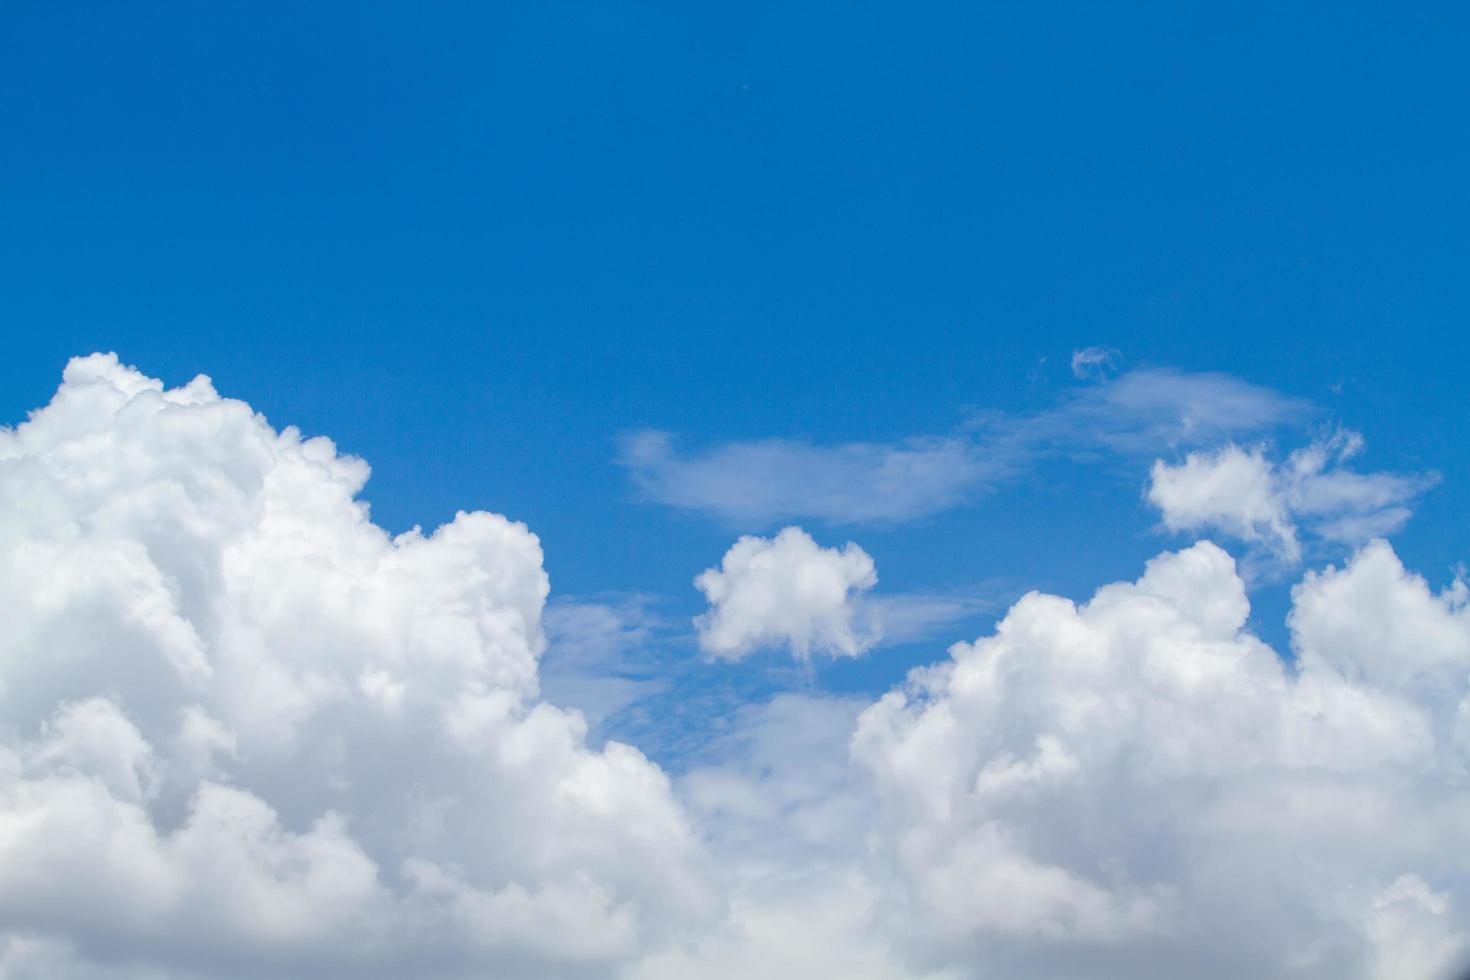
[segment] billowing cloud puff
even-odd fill
[[[988,638],[954,646],[950,662],[920,671],[861,715],[852,748],[882,802],[880,851],[897,886],[891,912],[919,961],[963,966],[966,976],[1127,978],[1203,977],[1438,978],[1470,952],[1470,699],[1470,623],[1463,584],[1437,595],[1403,569],[1386,544],[1372,544],[1345,567],[1310,576],[1296,591],[1291,623],[1300,658],[1293,669],[1244,628],[1249,604],[1231,558],[1210,543],[1156,558],[1137,582],[1105,586],[1085,605],[1033,592],[1015,605]]]
[[[1213,453],[1190,453],[1180,465],[1172,466],[1159,460],[1153,464],[1148,499],[1161,511],[1165,525],[1171,530],[1196,530],[1207,525],[1248,540],[1269,540],[1293,561],[1301,556],[1297,534],[1285,500],[1277,493],[1272,466],[1259,450],[1246,451],[1231,445]]]
[[[1174,531],[1216,530],[1265,547],[1288,562],[1302,559],[1302,526],[1321,539],[1356,545],[1398,529],[1411,516],[1406,504],[1435,481],[1433,476],[1354,472],[1341,465],[1362,450],[1362,437],[1344,432],[1293,452],[1282,465],[1274,464],[1260,447],[1248,450],[1230,444],[1211,452],[1191,452],[1176,466],[1157,459],[1152,468],[1148,500],[1160,509],[1165,526]]]
[[[549,588],[538,541],[525,527],[489,513],[462,513],[432,534],[386,535],[356,499],[369,469],[325,440],[274,429],[244,403],[219,397],[205,377],[171,391],[107,354],[72,361],[52,402],[14,430],[0,430],[0,718],[0,914],[6,933],[4,975],[55,974],[61,956],[79,976],[89,963],[167,969],[171,975],[604,976],[671,928],[710,908],[697,842],[663,772],[626,744],[589,750],[582,718],[537,699],[542,607]]]
[[[1461,578],[1436,595],[1422,578],[1407,571],[1388,544],[1378,540],[1361,549],[1345,571],[1330,567],[1325,572],[1310,572],[1293,591],[1293,608],[1289,619],[1300,660],[1313,669],[1337,673],[1356,683],[1400,691],[1443,713],[1452,703],[1470,671],[1470,590]]]
[[[693,457],[680,456],[670,433],[646,430],[624,437],[621,462],[630,469],[639,488],[651,498],[681,507],[714,512],[731,524],[766,524],[809,516],[838,524],[906,522],[961,504],[976,486],[1000,477],[1006,468],[1002,461],[982,453],[967,440],[951,436],[913,438],[897,444],[854,443],[835,446],[816,446],[793,440],[770,440],[730,444]]]
[[[855,657],[876,640],[875,625],[863,623],[857,614],[855,598],[878,582],[874,562],[864,550],[849,541],[842,549],[821,547],[799,527],[788,527],[771,539],[743,535],[724,556],[720,569],[707,569],[694,580],[712,608],[696,620],[701,648],[719,658],[738,659],[761,647],[786,646],[801,660],[816,652]]]
[[[1085,604],[1033,592],[1016,603],[992,631],[876,701],[789,694],[737,710],[675,783],[630,745],[588,746],[583,718],[544,701],[539,676],[547,582],[536,537],[495,514],[463,514],[431,534],[386,535],[358,499],[367,465],[217,395],[205,378],[171,391],[106,355],[73,361],[52,403],[0,438],[0,978],[171,980],[241,976],[943,978],[1441,980],[1470,961],[1470,595],[1461,581],[1435,591],[1380,540],[1297,584],[1289,617],[1294,657],[1284,659],[1245,629],[1250,607],[1233,559],[1210,542],[1154,558],[1138,581],[1105,585]],[[860,652],[873,638],[862,599],[877,577],[858,546],[830,550],[793,527],[772,539],[744,538],[699,582],[713,606],[699,624],[708,650],[735,658],[760,645],[788,645],[799,654]],[[582,663],[620,662],[653,628],[639,608],[565,602],[555,615],[568,692]],[[1316,485],[1317,499],[1357,497],[1351,481]],[[616,704],[627,692],[594,691],[589,700]]]

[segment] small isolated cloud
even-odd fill
[[[1470,605],[1461,582],[1435,593],[1381,541],[1366,546],[1342,567],[1309,574],[1293,591],[1289,624],[1298,662],[1292,667],[1246,628],[1251,608],[1235,562],[1208,542],[1153,558],[1138,580],[1106,584],[1085,600],[1030,592],[990,631],[873,702],[785,695],[731,712],[731,726],[680,781],[681,796],[704,828],[731,901],[724,923],[640,964],[637,980],[781,974],[793,962],[807,975],[875,978],[1156,980],[1270,977],[1451,980],[1470,954],[1470,838],[1463,771],[1470,755]]]
[[[719,569],[707,569],[694,580],[711,605],[709,611],[695,619],[701,649],[719,658],[737,660],[758,649],[785,646],[801,661],[818,652],[836,656],[857,656],[871,647],[878,637],[873,627],[858,618],[856,598],[878,582],[873,560],[863,549],[849,541],[842,549],[821,547],[802,528],[788,527],[772,538],[742,536],[726,553]]]
[[[1261,447],[1246,449],[1231,444],[1209,452],[1190,452],[1179,465],[1155,460],[1147,499],[1160,510],[1166,527],[1173,531],[1216,530],[1261,546],[1288,563],[1302,560],[1302,535],[1355,545],[1396,531],[1410,517],[1409,502],[1434,482],[1434,476],[1355,472],[1344,465],[1364,447],[1360,435],[1344,431],[1293,452],[1282,464],[1272,462]]]
[[[1070,363],[1073,375],[1080,380],[1098,379],[1103,377],[1121,361],[1121,352],[1112,348],[1101,346],[1090,346],[1073,352]]]
[[[1172,531],[1193,531],[1205,528],[1215,528],[1237,537],[1253,541],[1266,541],[1292,561],[1299,559],[1300,547],[1286,501],[1277,484],[1275,469],[1259,449],[1248,451],[1229,445],[1213,453],[1190,453],[1180,465],[1171,466],[1159,459],[1152,468],[1148,498],[1161,512],[1165,525]]]
[[[1188,373],[1168,368],[1138,369],[1093,386],[1075,390],[1055,409],[1016,420],[1012,427],[1018,436],[1039,452],[1047,447],[1065,454],[1103,450],[1126,458],[1156,454],[1163,450],[1200,446],[1303,423],[1317,410],[1309,403],[1217,371]]]

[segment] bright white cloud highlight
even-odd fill
[[[714,656],[736,660],[760,648],[786,646],[802,661],[817,653],[854,657],[869,648],[877,638],[876,624],[860,620],[855,599],[878,582],[874,562],[864,550],[849,541],[842,549],[821,547],[802,529],[789,526],[771,539],[744,535],[727,551],[719,569],[707,569],[694,580],[710,604],[710,610],[695,620],[701,648]]]
[[[540,689],[548,701],[583,712],[594,736],[612,718],[622,719],[625,710],[668,691],[672,678],[671,657],[662,651],[668,624],[648,608],[648,596],[612,594],[592,599],[553,601],[548,607],[544,618],[549,648],[539,664]]]
[[[547,581],[536,537],[493,513],[462,513],[432,534],[386,535],[356,499],[369,468],[322,439],[274,429],[242,402],[220,398],[205,377],[173,390],[102,354],[72,361],[52,402],[14,430],[0,430],[0,553],[0,717],[0,917],[9,936],[4,962],[138,963],[177,975],[529,976],[604,975],[711,906],[696,840],[664,774],[626,744],[590,751],[582,718],[538,700],[537,673]]]
[[[1343,464],[1362,450],[1361,436],[1345,432],[1295,451],[1280,466],[1270,461],[1262,448],[1244,449],[1230,444],[1211,452],[1191,452],[1176,466],[1157,459],[1152,468],[1148,498],[1161,512],[1165,525],[1172,531],[1216,530],[1264,546],[1290,563],[1302,559],[1302,529],[1317,538],[1354,545],[1397,530],[1410,518],[1409,501],[1435,482],[1435,476],[1353,472]]]
[[[1402,567],[1386,544],[1373,544],[1345,567],[1310,576],[1296,589],[1291,624],[1302,662],[1295,672],[1243,627],[1249,612],[1243,585],[1225,552],[1205,543],[1155,559],[1139,581],[1105,586],[1086,605],[1035,593],[1019,601],[989,637],[952,648],[952,661],[920,671],[862,715],[852,746],[883,804],[883,867],[899,885],[892,913],[921,961],[968,965],[966,975],[1022,977],[1084,976],[1097,980],[1176,977],[1445,978],[1470,952],[1470,793],[1465,776],[1470,757],[1470,623],[1463,584],[1436,595]]]
[[[1181,464],[1174,467],[1159,460],[1153,464],[1148,499],[1161,511],[1165,525],[1172,531],[1196,530],[1206,527],[1217,528],[1242,539],[1269,542],[1292,561],[1300,558],[1300,546],[1286,499],[1278,486],[1274,468],[1259,449],[1248,451],[1230,445],[1212,453],[1189,453]]]

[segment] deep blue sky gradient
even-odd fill
[[[378,520],[396,531],[480,506],[527,521],[542,537],[556,593],[647,592],[676,621],[700,608],[689,579],[719,558],[735,533],[718,522],[639,501],[616,459],[618,434],[647,427],[672,430],[690,447],[778,436],[826,443],[951,433],[976,411],[1043,411],[1071,390],[1070,352],[1097,343],[1121,350],[1125,366],[1223,372],[1319,404],[1322,418],[1366,435],[1365,467],[1441,473],[1395,546],[1438,585],[1469,555],[1470,453],[1465,400],[1470,308],[1470,10],[1458,5],[978,4],[15,4],[0,10],[0,418],[11,423],[47,398],[68,355],[106,349],[173,384],[201,371],[281,424],[328,435],[375,467],[368,493]],[[1139,572],[1142,560],[1169,544],[1140,498],[1147,471],[1057,463],[970,506],[898,528],[810,528],[826,544],[853,537],[876,557],[883,590],[1042,587],[1077,594]],[[880,689],[972,629],[941,641],[824,669],[833,688]],[[1279,643],[1287,592],[1279,583],[1256,596],[1263,633]]]

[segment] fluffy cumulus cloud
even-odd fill
[[[694,582],[710,602],[710,610],[696,620],[701,648],[719,658],[738,659],[760,648],[786,646],[803,661],[814,653],[856,657],[876,641],[875,624],[863,622],[855,599],[878,582],[874,562],[864,550],[849,541],[842,549],[821,547],[802,529],[789,526],[771,539],[744,535],[727,551],[719,569],[706,569]]]
[[[525,527],[489,513],[463,513],[433,533],[385,534],[356,498],[369,469],[325,440],[274,428],[242,402],[219,397],[205,377],[173,390],[105,355],[73,360],[53,401],[15,429],[0,430],[0,590],[0,718],[0,919],[7,933],[0,964],[4,976],[73,975],[125,963],[175,976],[603,976],[712,907],[696,840],[664,774],[629,745],[587,748],[582,718],[539,700],[537,674],[547,582],[538,541]]]
[[[921,671],[860,716],[852,747],[882,802],[880,848],[896,886],[893,912],[921,962],[965,964],[969,976],[1127,978],[1177,977],[1441,978],[1470,955],[1470,615],[1461,583],[1437,594],[1403,567],[1386,544],[1372,544],[1345,566],[1309,576],[1296,588],[1291,623],[1298,659],[1294,670],[1244,628],[1249,606],[1231,557],[1210,543],[1154,559],[1139,581],[1105,586],[1085,605],[1038,593],[1020,600],[987,638],[953,647],[951,661]]]
[[[274,976],[871,978],[875,980],[1170,980],[1174,977],[1445,980],[1470,963],[1470,591],[1459,581],[1435,590],[1376,540],[1342,563],[1305,574],[1292,592],[1289,658],[1248,631],[1249,600],[1232,557],[1208,541],[1154,558],[1137,581],[1106,584],[1084,603],[1032,592],[988,632],[876,700],[789,694],[739,708],[674,780],[627,744],[588,745],[582,716],[547,703],[539,679],[547,581],[537,540],[525,528],[490,514],[463,514],[433,533],[384,534],[357,498],[368,469],[326,441],[275,428],[201,379],[171,391],[109,356],[74,360],[52,403],[0,438],[0,847],[0,977],[144,980]],[[715,604],[700,628],[728,656],[770,643],[843,654],[865,645],[854,600],[876,580],[870,558],[855,546],[827,549],[794,528],[771,539],[745,538],[700,583]],[[552,617],[572,675],[584,660],[617,662],[655,626],[639,605],[564,603]]]
[[[1354,472],[1344,464],[1363,449],[1362,438],[1353,433],[1342,432],[1293,452],[1282,464],[1272,462],[1261,447],[1246,449],[1230,444],[1212,451],[1190,452],[1178,465],[1155,460],[1147,497],[1161,512],[1165,525],[1173,531],[1217,530],[1260,545],[1282,559],[1294,563],[1302,558],[1303,530],[1314,538],[1355,545],[1398,529],[1411,516],[1407,503],[1434,482],[1434,476]]]
[[[1370,543],[1344,565],[1308,574],[1293,591],[1291,662],[1249,632],[1246,588],[1227,552],[1206,541],[1152,560],[1139,580],[1105,585],[1084,603],[1034,592],[1016,603],[988,636],[953,647],[949,660],[915,671],[907,683],[875,702],[789,695],[741,710],[680,785],[717,861],[731,904],[719,926],[652,956],[635,968],[635,977],[782,975],[879,978],[1145,980],[1258,976],[1307,980],[1458,980],[1470,957],[1470,591],[1459,581],[1435,592],[1382,542]]]

